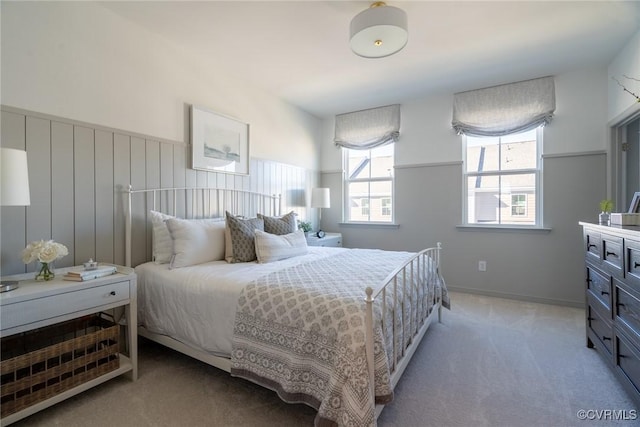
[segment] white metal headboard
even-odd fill
[[[223,217],[226,210],[236,215],[252,217],[259,213],[271,216],[280,215],[282,208],[282,199],[280,194],[267,194],[245,190],[220,188],[182,187],[134,190],[130,184],[129,188],[124,191],[127,195],[127,201],[125,207],[125,262],[128,267],[132,267],[132,232],[133,200],[136,195],[143,197],[144,205],[144,224],[149,210],[154,210],[187,219],[198,218]]]

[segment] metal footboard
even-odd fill
[[[442,247],[439,241],[436,247],[425,249],[417,253],[390,274],[378,288],[367,287],[366,292],[366,351],[371,393],[375,400],[374,346],[376,322],[379,322],[387,344],[389,365],[392,386],[395,387],[432,320],[437,316],[440,321],[443,278],[440,272],[440,254]]]

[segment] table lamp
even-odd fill
[[[311,208],[319,208],[318,233],[317,231],[316,236],[320,238],[324,236],[325,233],[320,229],[322,208],[330,208],[330,188],[313,188],[311,196]]]
[[[26,151],[16,149],[4,148],[0,148],[0,206],[30,206],[29,178],[28,176],[27,155]],[[15,289],[19,286],[17,281],[2,281],[0,284],[0,292],[5,292]]]

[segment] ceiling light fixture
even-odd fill
[[[379,58],[389,56],[401,50],[408,42],[407,19],[406,12],[396,7],[387,6],[384,2],[379,1],[374,3],[367,9],[361,12],[352,19],[350,26],[350,46],[354,53],[365,58]]]

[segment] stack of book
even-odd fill
[[[69,271],[63,276],[64,280],[81,281],[86,281],[113,274],[117,271],[115,266],[98,266],[97,268],[89,270],[81,269],[73,269]]]

